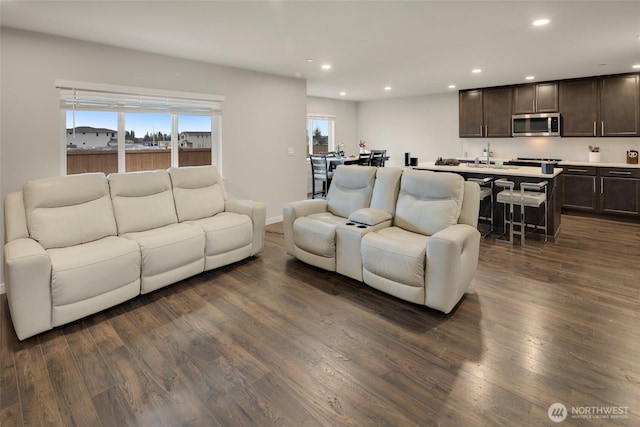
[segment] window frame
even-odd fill
[[[328,131],[328,145],[327,150],[328,152],[335,151],[335,115],[326,114],[318,113],[308,113],[306,121],[307,145],[307,161],[308,159],[308,155],[313,154],[312,134],[313,130],[310,130],[309,126],[309,122],[315,120],[326,120],[329,122]]]
[[[163,114],[169,114],[171,122],[171,167],[179,167],[179,116],[195,115],[208,116],[211,120],[211,164],[217,167],[221,175],[223,174],[222,155],[222,106],[225,96],[196,93],[124,86],[85,82],[75,82],[63,80],[56,80],[55,85],[60,91],[60,138],[61,144],[60,161],[61,175],[67,175],[67,148],[66,139],[67,121],[66,114],[69,109],[69,98],[72,97],[73,110],[117,112],[118,155],[118,173],[126,173],[125,116],[128,112],[134,113],[139,112]],[[82,91],[83,99],[87,100],[86,107],[76,104],[78,91]]]

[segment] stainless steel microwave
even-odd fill
[[[560,126],[561,122],[559,113],[537,113],[533,114],[528,114],[512,115],[512,136],[560,136]]]

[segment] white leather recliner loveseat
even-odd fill
[[[285,246],[288,253],[305,262],[323,269],[337,272],[404,300],[423,305],[448,313],[456,306],[468,288],[476,272],[479,255],[480,234],[477,230],[479,206],[479,185],[467,181],[457,174],[449,173],[355,166],[338,166],[326,200],[304,200],[286,204],[283,209]]]
[[[27,182],[20,191],[9,194],[5,201],[5,230],[4,267],[6,292],[14,328],[20,340],[116,305],[143,293],[147,293],[196,274],[249,257],[263,250],[266,208],[264,204],[252,201],[228,200],[224,190],[223,180],[215,167],[207,166],[108,175],[94,173],[42,179]]]

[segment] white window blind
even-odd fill
[[[56,87],[60,89],[60,108],[64,110],[77,110],[154,113],[201,115],[212,115],[221,114],[224,96],[185,92],[111,85],[94,83],[57,80]]]

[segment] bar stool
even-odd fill
[[[483,239],[487,237],[494,232],[494,177],[486,177],[484,178],[469,178],[466,180],[479,184],[480,188],[480,200],[481,202],[488,198],[490,202],[490,214],[487,216],[483,216],[482,213],[478,217],[480,220],[489,221],[490,225],[489,232],[482,235]]]
[[[495,185],[506,188],[498,193],[496,199],[498,203],[503,203],[505,207],[509,206],[509,214],[504,216],[504,224],[505,232],[507,229],[507,223],[509,223],[509,240],[496,240],[502,242],[513,245],[513,238],[514,234],[520,234],[522,247],[533,247],[525,244],[527,227],[533,227],[532,233],[541,228],[544,232],[544,241],[546,244],[548,231],[547,222],[548,207],[547,200],[547,195],[548,181],[542,181],[538,183],[521,182],[520,187],[520,191],[514,191],[515,183],[504,179],[495,180]],[[525,214],[525,207],[532,207],[540,209],[544,203],[544,218],[543,225],[537,224],[527,224]],[[514,205],[520,206],[520,213],[519,230],[514,230]]]

